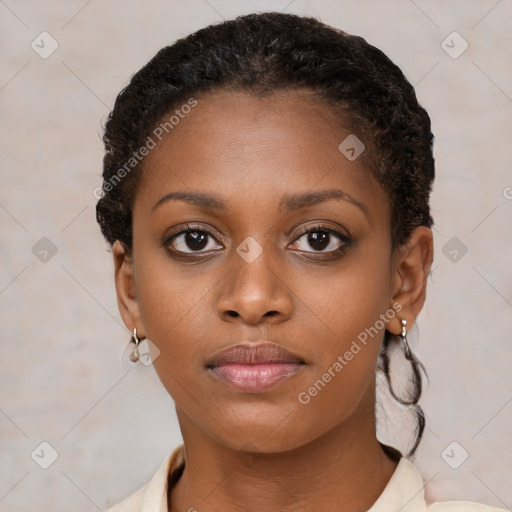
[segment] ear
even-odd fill
[[[393,259],[392,294],[392,302],[395,306],[394,310],[400,312],[389,321],[386,327],[393,334],[401,334],[401,319],[405,319],[407,323],[407,331],[409,331],[414,323],[425,302],[427,281],[433,259],[433,235],[431,230],[424,226],[419,226],[413,230],[407,242],[396,250]],[[401,308],[396,307],[399,303]]]
[[[134,276],[133,256],[121,241],[116,240],[112,247],[115,271],[115,282],[118,306],[122,318],[124,323],[131,333],[136,326],[138,337],[143,338],[145,337],[140,313]]]

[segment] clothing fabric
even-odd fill
[[[417,468],[407,458],[401,457],[391,478],[381,495],[367,512],[511,512],[506,510],[468,501],[452,501],[436,502],[428,505],[425,500],[424,491],[424,482]],[[172,488],[181,475],[185,466],[185,454],[184,447],[182,443],[167,455],[154,475],[149,482],[131,495],[116,505],[106,510],[105,512],[168,512],[167,492],[168,484]]]

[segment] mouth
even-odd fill
[[[207,363],[206,368],[212,372],[216,377],[238,390],[247,392],[258,393],[266,390],[297,373],[306,363],[301,357],[287,350],[282,346],[269,342],[261,342],[256,344],[242,343],[219,352]]]

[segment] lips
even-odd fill
[[[261,342],[257,344],[242,343],[221,351],[212,358],[206,366],[215,376],[237,390],[252,393],[260,393],[272,387],[281,381],[290,377],[299,371],[306,363],[301,357],[272,342]]]
[[[249,342],[236,345],[223,350],[215,355],[207,364],[208,368],[232,363],[249,364],[282,363],[305,363],[305,361],[299,356],[278,345],[271,342],[260,342],[256,344],[251,344]]]

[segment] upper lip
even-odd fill
[[[207,364],[208,367],[215,367],[223,364],[236,363],[246,364],[279,363],[305,363],[303,358],[279,345],[269,341],[255,343],[245,342],[227,348],[218,352],[211,358]]]

